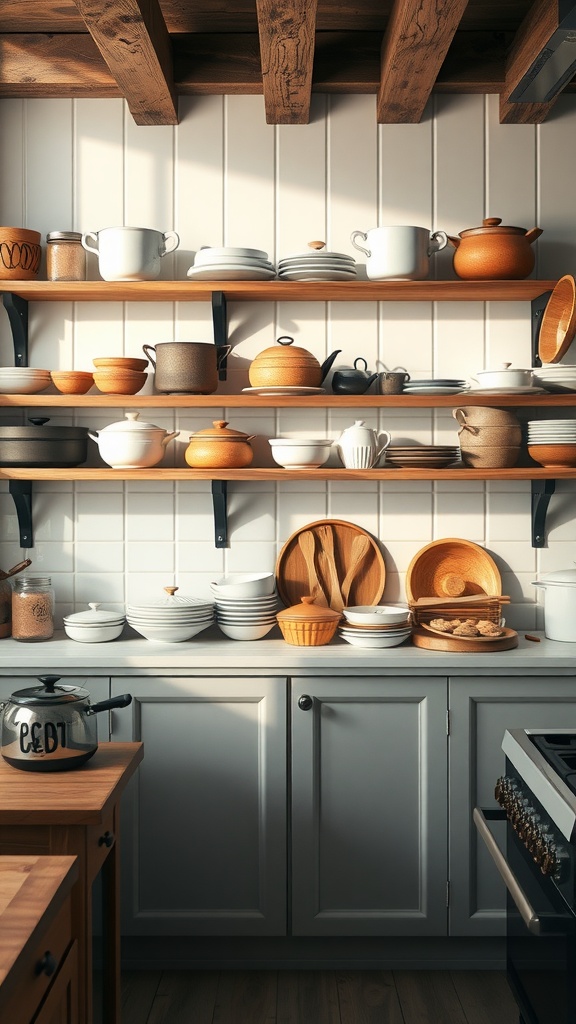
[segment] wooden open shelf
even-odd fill
[[[261,468],[252,466],[244,469],[209,469],[203,470],[187,468],[112,469],[107,467],[85,468],[52,468],[0,467],[0,480],[53,481],[153,480],[158,481],[218,480],[223,481],[264,481],[287,482],[298,480],[354,481],[443,480],[500,480],[521,480],[576,479],[576,468],[548,468],[533,466],[508,469],[473,469],[465,467],[455,467],[442,469],[394,468],[355,470],[335,468],[303,469]]]

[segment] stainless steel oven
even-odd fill
[[[495,796],[500,806],[498,810],[474,809],[474,821],[506,885],[507,891],[506,939],[507,975],[518,1004],[521,1024],[576,1024],[576,876],[575,872],[576,810],[576,731],[546,730],[508,730],[502,744],[506,759],[506,774],[495,782]],[[499,829],[505,830],[505,841],[499,843],[497,835]]]

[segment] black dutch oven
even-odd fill
[[[61,468],[79,466],[87,460],[88,427],[44,426],[50,420],[46,417],[30,417],[29,422],[33,426],[10,426],[0,427],[0,466],[42,467]]]
[[[57,676],[38,676],[40,685],[16,691],[0,707],[1,719],[1,755],[12,767],[34,771],[60,771],[78,768],[93,756],[98,747],[96,714],[102,711],[129,706],[133,698],[129,693],[91,705],[88,690],[78,686],[60,684]]]

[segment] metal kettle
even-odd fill
[[[81,687],[62,684],[58,686],[60,676],[42,676],[37,678],[41,685],[16,691],[0,707],[2,713],[0,754],[12,766],[19,769],[37,771],[60,771],[78,768],[91,758],[98,747],[96,714],[101,711],[129,706],[133,696],[126,694],[91,705],[88,691]]]

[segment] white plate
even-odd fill
[[[329,259],[349,261],[355,261],[355,258],[345,254],[323,250],[310,249],[304,252],[294,253],[280,259],[279,263],[290,261],[306,259]]]
[[[486,388],[474,388],[466,389],[466,394],[491,395],[522,394],[538,394],[545,393],[545,389],[534,386],[508,386],[510,387]]]
[[[262,396],[293,396],[325,393],[325,389],[321,387],[276,386],[275,387],[248,387],[242,389],[243,393],[247,393]]]
[[[268,280],[276,276],[275,270],[262,269],[245,266],[235,266],[227,264],[213,266],[192,266],[187,272],[187,277],[202,280]]]
[[[240,266],[252,268],[274,269],[274,265],[270,261],[247,257],[212,257],[201,258],[198,254],[194,261],[194,267],[221,266]]]
[[[278,269],[280,273],[291,272],[301,270],[336,270],[341,271],[356,272],[355,264],[346,265],[342,263],[336,263],[329,261],[310,260],[304,263],[296,263],[287,265],[283,264],[278,264]]]
[[[279,278],[297,281],[327,281],[347,279],[355,279],[357,275],[355,271],[334,270],[301,270],[299,271],[285,271],[278,274]]]
[[[408,394],[433,395],[452,394],[461,393],[465,388],[465,386],[444,386],[416,387],[404,386],[403,393]]]
[[[205,246],[197,250],[197,256],[199,253],[208,254],[213,256],[232,257],[243,257],[256,258],[266,260],[268,259],[268,253],[264,251],[252,248],[234,247],[227,246],[215,247]]]

